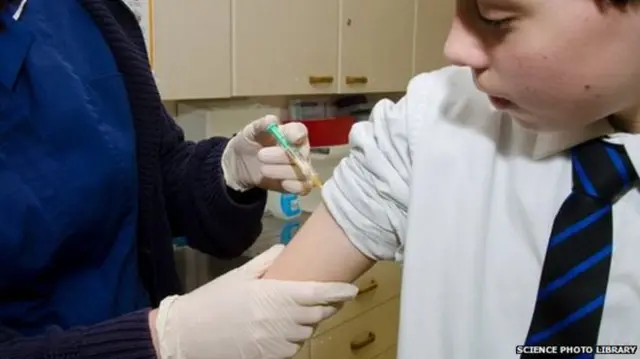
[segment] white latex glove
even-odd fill
[[[357,286],[341,283],[297,282],[259,279],[282,250],[283,245],[277,245],[238,269],[234,270],[186,295],[168,297],[161,302],[156,322],[157,337],[160,359],[281,359],[293,357],[299,349],[299,343],[309,338],[313,331],[312,326],[334,314],[338,310],[329,303],[338,303],[353,298],[357,293]]]
[[[269,115],[249,123],[243,130],[230,140],[223,153],[222,160],[222,167],[226,184],[231,188],[237,191],[244,191],[256,187],[283,192],[305,195],[312,189],[312,185],[308,182],[300,169],[293,165],[285,151],[278,147],[270,134],[265,131],[266,127],[271,123],[279,123],[277,116]],[[298,122],[291,122],[280,126],[281,131],[290,142],[296,146],[304,157],[309,160],[310,149],[307,130],[305,126]]]

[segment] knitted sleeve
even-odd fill
[[[161,159],[165,194],[170,221],[175,235],[185,236],[190,246],[220,258],[236,257],[252,245],[262,230],[261,220],[266,202],[266,190],[254,189],[242,193],[236,192],[227,187],[224,181],[220,159],[229,138],[217,137],[198,142],[185,141],[181,130],[165,111]]]
[[[109,359],[113,358],[126,359],[157,359],[152,343],[148,322],[149,309],[136,312],[92,326],[73,329],[66,331],[50,331],[45,334],[34,337],[25,337],[19,336],[9,331],[0,329],[0,359],[61,359],[65,358],[88,359]]]

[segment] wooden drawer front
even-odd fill
[[[335,315],[320,324],[317,329],[315,336],[317,336],[381,304],[399,295],[401,282],[401,266],[393,262],[379,262],[373,267],[359,278],[355,283],[361,291],[355,300],[345,303],[344,307]]]
[[[310,348],[309,343],[308,341],[304,343],[304,344],[300,350],[292,359],[310,359]]]
[[[311,359],[366,359],[373,358],[397,343],[399,312],[399,296],[364,314],[316,337],[311,339],[310,346]]]
[[[390,348],[381,354],[375,357],[374,359],[396,359],[397,357],[397,345],[394,345],[394,346]]]

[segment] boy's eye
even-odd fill
[[[513,19],[512,18],[494,19],[489,19],[479,15],[480,20],[485,24],[491,27],[498,28],[504,28],[506,27],[510,24]]]

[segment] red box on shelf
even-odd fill
[[[343,145],[348,144],[348,138],[351,128],[355,121],[354,116],[346,116],[342,117],[337,117],[317,119],[308,119],[300,120],[307,128],[309,135],[310,147],[325,147]]]

